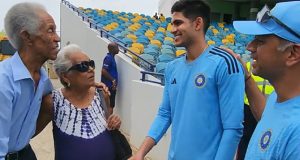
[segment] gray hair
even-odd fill
[[[72,63],[70,59],[71,55],[72,55],[79,52],[83,53],[81,49],[78,45],[74,44],[70,44],[62,48],[59,52],[56,59],[53,64],[53,67],[55,72],[58,76],[61,82],[64,86],[67,86],[67,83],[63,81],[61,77],[64,73],[68,72],[71,66],[72,68]]]
[[[21,30],[25,30],[30,34],[34,35],[38,30],[40,26],[39,10],[40,11],[46,11],[45,7],[37,3],[27,2],[23,2],[25,3],[19,3],[10,8],[6,15],[4,20],[5,24],[5,31],[7,35],[10,42],[15,49],[20,49],[22,45],[22,40],[20,36]]]
[[[280,38],[280,43],[277,47],[277,50],[281,52],[283,52],[289,47],[294,44],[293,42]]]

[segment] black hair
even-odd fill
[[[210,24],[210,6],[201,0],[180,0],[176,2],[175,2],[171,9],[171,13],[173,14],[175,12],[182,12],[185,17],[193,21],[198,17],[201,17],[204,21],[204,32],[205,34],[208,29]]]

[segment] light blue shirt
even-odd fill
[[[295,97],[284,102],[277,103],[277,96],[274,91],[267,101],[267,103],[261,119],[258,124],[253,134],[249,143],[245,159],[248,160],[300,160],[300,96]]]
[[[218,48],[210,47],[192,62],[187,62],[185,57],[180,58],[173,61],[168,64],[165,71],[165,85],[163,99],[156,118],[153,123],[149,132],[148,136],[154,139],[156,143],[158,142],[171,124],[172,123],[171,141],[168,159],[173,160],[216,160],[232,160],[234,156],[238,144],[242,135],[243,125],[243,116],[244,78],[243,69],[236,59],[226,52]]]
[[[42,96],[46,94],[51,92],[52,88],[53,88],[49,79],[44,69],[42,67],[39,74],[41,74],[38,86],[35,91],[35,84],[32,78],[30,73],[22,61],[18,53],[15,53],[12,57],[4,61],[0,62],[0,86],[1,84],[0,93],[0,156],[0,160],[4,160],[5,155],[10,152],[18,151],[22,149],[27,145],[34,134],[36,126],[36,122],[39,112]]]

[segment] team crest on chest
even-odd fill
[[[260,148],[264,151],[268,148],[269,145],[271,140],[272,134],[271,130],[267,130],[269,131],[264,132],[260,140],[259,144]]]
[[[202,74],[198,74],[195,79],[195,81],[194,81],[196,86],[199,88],[201,88],[205,86],[206,82],[206,77]]]

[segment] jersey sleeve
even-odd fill
[[[153,123],[148,133],[148,136],[154,139],[154,140],[157,144],[161,138],[167,130],[169,127],[171,123],[171,111],[169,95],[169,86],[170,82],[169,78],[170,74],[170,67],[167,67],[170,65],[167,65],[165,72],[165,85],[163,94],[163,98],[157,114]]]
[[[243,111],[244,107],[244,95],[245,87],[244,76],[244,72],[241,64],[233,57],[227,61],[224,60],[219,63],[218,69],[216,73],[217,79],[217,84],[219,97],[220,109],[220,113],[223,126],[224,129],[243,129],[242,121],[243,123],[244,113]]]
[[[223,58],[220,62],[216,74],[217,84],[219,99],[220,112],[223,129],[222,137],[219,145],[215,159],[217,160],[228,159],[234,159],[234,155],[236,151],[241,137],[243,133],[243,123],[242,125],[244,114],[243,110],[244,108],[244,102],[243,104],[245,87],[244,80],[244,73],[241,64],[237,62],[235,58],[228,55],[227,59]]]
[[[300,125],[298,124],[295,124],[291,125],[287,128],[285,133],[282,138],[281,142],[280,149],[278,152],[281,157],[278,159],[293,160],[300,160]]]
[[[47,78],[44,83],[44,87],[43,96],[47,95],[51,93],[53,89],[53,86],[49,78],[47,76]],[[43,68],[44,75],[47,75],[44,69]]]
[[[13,106],[13,92],[12,88],[9,84],[9,82],[8,78],[4,75],[0,74],[0,83],[2,87],[1,86],[0,93],[0,103],[1,101],[0,110],[0,160],[4,160],[5,155],[8,153],[8,147],[11,121]]]

